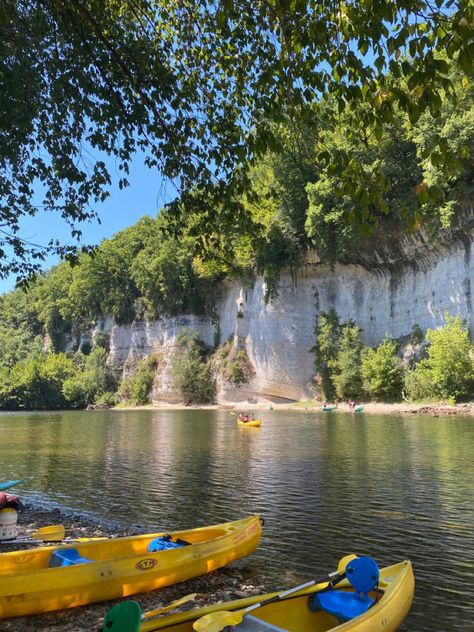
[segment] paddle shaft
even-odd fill
[[[141,620],[144,621],[151,619],[169,610],[171,610],[189,601],[194,600],[198,593],[194,593],[173,601],[165,606],[160,607],[154,610],[145,612],[141,616]]]
[[[350,554],[345,556],[340,560],[336,571],[330,572],[322,580],[311,580],[295,587],[274,595],[274,596],[240,610],[211,612],[194,621],[193,625],[193,629],[198,632],[217,632],[223,629],[227,626],[235,626],[239,624],[247,613],[272,602],[277,601],[290,595],[301,591],[316,584],[326,584],[318,593],[333,587],[347,576],[345,570],[349,561],[358,557],[354,554]]]
[[[270,603],[277,601],[295,593],[317,584],[325,582],[329,579],[328,587],[331,587],[346,577],[345,572],[340,574],[336,571],[332,573],[329,573],[326,577],[320,580],[311,580],[301,585],[292,588],[278,594],[263,601],[245,608],[246,613]]]

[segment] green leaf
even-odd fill
[[[458,57],[458,61],[462,69],[466,73],[471,73],[474,68],[473,61],[471,57],[465,49],[460,49]]]

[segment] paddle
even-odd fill
[[[351,554],[344,557],[340,560],[336,571],[331,572],[324,578],[320,580],[311,580],[303,584],[277,594],[261,602],[254,604],[243,609],[232,611],[218,611],[210,613],[200,618],[193,623],[193,629],[197,632],[219,632],[227,626],[235,626],[242,622],[245,615],[249,612],[275,601],[281,600],[287,596],[319,583],[329,582],[322,590],[332,587],[346,577],[345,570],[348,563],[358,556]]]
[[[0,484],[0,491],[3,491],[11,488],[12,487],[16,486],[26,481],[28,479],[24,478],[26,479],[11,480],[1,483]]]
[[[189,601],[194,600],[198,593],[192,593],[174,601],[165,606],[163,606],[154,610],[148,611],[142,614],[141,617],[142,621],[150,619],[161,614],[165,612],[173,609]]]
[[[41,527],[33,532],[29,538],[22,540],[16,539],[6,540],[2,540],[0,544],[37,544],[45,542],[58,542],[63,540],[65,536],[65,529],[64,525],[48,525],[50,526]]]
[[[31,538],[34,539],[45,541],[55,542],[63,540],[65,536],[65,529],[64,525],[50,525],[48,526],[40,527],[31,534]]]

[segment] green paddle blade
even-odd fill
[[[141,610],[139,605],[137,602],[129,600],[117,604],[108,611],[105,617],[102,632],[139,632],[141,620]]]

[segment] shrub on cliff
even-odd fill
[[[341,331],[341,327],[337,313],[334,309],[327,313],[322,312],[317,320],[314,332],[315,333],[316,341],[312,350],[315,354],[315,360],[316,378],[320,388],[322,396],[331,402],[335,396],[335,390],[332,378],[332,362],[336,359]]]
[[[363,391],[361,373],[361,358],[363,346],[360,336],[362,330],[351,320],[344,322],[342,327],[336,357],[329,364],[332,371],[332,380],[337,398],[341,400],[346,399],[360,399]]]
[[[125,376],[122,380],[118,392],[118,396],[121,401],[129,402],[138,405],[144,405],[150,403],[150,396],[157,364],[157,360],[155,356],[150,356],[138,362],[133,373]]]
[[[355,398],[359,399],[362,394],[362,383],[360,369],[363,345],[360,338],[361,329],[350,319],[341,325],[336,311],[334,309],[327,313],[322,312],[319,317],[315,329],[316,343],[312,349],[315,353],[316,378],[323,397],[327,400]]]
[[[76,373],[64,381],[62,388],[63,394],[69,407],[78,408],[82,408],[94,403],[104,393],[114,388],[115,384],[111,377],[107,372],[106,367],[107,352],[101,347],[96,347],[84,358],[80,356],[78,360],[79,366]]]
[[[420,361],[413,371],[408,372],[405,383],[408,396],[414,400],[426,399],[449,400],[459,400],[473,393],[474,375],[473,362],[471,356],[471,345],[467,328],[461,318],[445,314],[445,326],[436,330],[428,329],[426,336],[429,346],[427,351],[428,357]]]
[[[401,360],[396,356],[397,345],[393,340],[386,338],[376,349],[365,348],[362,354],[361,365],[361,371],[363,388],[367,395],[374,400],[389,401],[394,401],[400,399],[402,393],[404,372]]]
[[[254,376],[255,371],[245,348],[240,348],[234,343],[234,339],[230,338],[223,346],[217,348],[211,359],[211,368],[214,373],[220,375],[226,381],[236,385],[249,381]]]
[[[171,374],[173,387],[179,392],[185,404],[196,403],[204,403],[211,402],[214,397],[215,387],[210,364],[206,363],[202,348],[194,338],[191,332],[186,331],[177,336],[176,348],[171,361]]]

